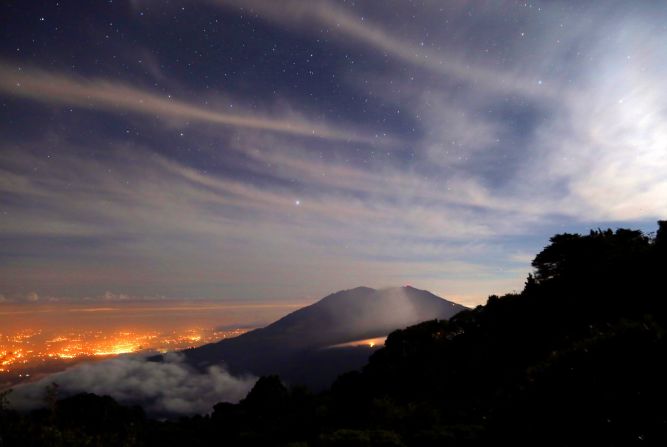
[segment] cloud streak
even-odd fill
[[[99,79],[86,80],[33,68],[12,68],[10,63],[0,60],[0,91],[8,95],[25,98],[44,103],[64,104],[114,112],[128,111],[150,116],[184,120],[189,120],[219,125],[283,133],[298,136],[366,143],[377,142],[374,137],[339,129],[320,123],[310,122],[300,118],[285,119],[261,116],[257,114],[248,115],[232,114],[182,101],[114,81]]]
[[[347,42],[353,41],[381,53],[390,55],[395,59],[471,85],[484,88],[487,93],[493,92],[497,94],[518,94],[522,96],[557,99],[565,94],[563,86],[556,87],[552,82],[524,76],[519,72],[508,72],[498,68],[488,68],[478,63],[465,60],[456,55],[434,51],[423,44],[417,44],[409,39],[398,37],[396,33],[388,30],[367,17],[352,14],[349,9],[340,7],[330,1],[322,0],[303,1],[299,0],[289,0],[278,2],[267,0],[209,0],[219,6],[249,9],[267,19],[283,25],[289,25],[312,31],[317,30],[319,26],[327,26],[334,37]]]
[[[1,234],[10,235],[26,249],[38,237],[110,240],[114,242],[102,248],[110,267],[99,265],[89,268],[77,265],[93,253],[83,246],[60,258],[58,272],[36,266],[25,272],[17,265],[3,268],[9,279],[3,289],[6,294],[15,282],[55,286],[78,277],[105,290],[117,288],[118,282],[129,283],[132,295],[156,294],[152,291],[133,290],[131,284],[148,281],[170,285],[158,293],[173,295],[186,283],[198,289],[203,284],[228,281],[262,287],[254,271],[265,268],[264,280],[271,295],[288,299],[290,293],[281,290],[296,271],[300,276],[319,277],[323,293],[352,281],[350,273],[355,271],[355,281],[377,285],[403,283],[397,276],[403,270],[406,280],[424,269],[424,264],[409,264],[419,259],[440,259],[441,267],[447,265],[446,256],[455,258],[472,254],[469,238],[485,239],[492,235],[491,229],[474,217],[479,211],[465,208],[460,191],[438,194],[433,186],[408,173],[394,170],[378,170],[375,174],[340,165],[319,163],[298,153],[281,155],[284,149],[273,141],[271,152],[249,159],[250,167],[272,163],[276,177],[263,187],[201,172],[140,148],[124,149],[110,147],[104,162],[63,155],[49,161],[31,156],[27,151],[5,154],[0,165],[22,179],[1,189],[5,195],[20,196],[40,212],[12,208],[0,226]],[[172,260],[156,269],[148,266],[167,252]],[[288,179],[298,177],[302,184],[289,187]],[[439,242],[430,242],[424,233],[437,235]],[[465,268],[471,271],[481,268],[468,261]],[[510,233],[518,231],[516,225],[505,229]],[[67,273],[70,261],[78,267]],[[280,267],[272,260],[281,258]],[[116,266],[120,259],[125,267]],[[328,176],[317,175],[324,170]]]

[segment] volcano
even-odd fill
[[[378,289],[363,287],[340,291],[325,297],[312,305],[300,309],[263,328],[254,330],[237,337],[183,351],[187,363],[201,369],[214,365],[221,365],[234,374],[270,375],[277,374],[288,383],[305,385],[314,389],[320,389],[327,386],[341,373],[359,368],[364,365],[373,351],[382,346],[381,342],[355,345],[355,341],[385,337],[391,332],[426,320],[448,319],[466,307],[443,299],[427,291],[407,286],[394,288]]]

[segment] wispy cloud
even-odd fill
[[[557,86],[538,77],[526,77],[520,69],[512,72],[498,67],[487,67],[475,61],[467,60],[451,52],[436,51],[416,39],[407,38],[385,28],[370,17],[359,14],[353,14],[349,8],[345,8],[327,0],[289,0],[277,2],[269,0],[209,0],[218,5],[224,7],[244,8],[260,15],[265,19],[311,32],[316,32],[322,26],[328,27],[330,37],[342,40],[349,44],[362,44],[380,53],[389,55],[398,61],[410,64],[473,86],[485,89],[487,93],[506,94],[518,94],[523,96],[548,97],[555,99],[564,95],[564,86]],[[383,2],[398,6],[391,2]]]
[[[336,140],[360,142],[378,142],[375,137],[333,127],[323,123],[312,122],[296,116],[289,118],[276,118],[255,113],[246,115],[229,113],[172,98],[166,94],[161,94],[114,81],[102,79],[84,79],[30,67],[19,67],[6,61],[0,61],[0,92],[8,95],[31,99],[37,102],[63,104],[116,112],[133,112],[146,115],[172,119],[189,120],[220,125],[284,133],[293,135]]]
[[[68,270],[70,261],[77,265],[64,277],[55,269],[32,264],[28,272],[17,266],[6,266],[3,272],[23,283],[56,285],[75,276],[107,289],[119,281],[131,284],[149,281],[166,284],[236,282],[256,285],[261,282],[273,283],[273,296],[288,297],[288,293],[279,291],[291,275],[321,277],[321,294],[348,282],[352,271],[369,273],[356,281],[378,285],[393,284],[399,276],[418,275],[425,257],[445,263],[474,254],[466,240],[494,236],[491,228],[479,222],[477,209],[462,210],[460,202],[449,202],[446,193],[439,197],[435,189],[406,172],[394,171],[365,172],[341,165],[323,165],[303,157],[301,152],[280,156],[280,146],[265,154],[276,168],[275,182],[262,186],[201,172],[142,149],[111,149],[104,163],[68,155],[46,160],[22,152],[5,153],[0,165],[14,173],[20,181],[4,185],[2,191],[34,205],[34,209],[13,208],[0,225],[0,233],[13,236],[26,249],[34,237],[66,238],[100,241],[110,266],[83,267],[79,262],[92,254],[85,245],[59,260],[59,265]],[[149,267],[167,251],[173,260],[156,270]],[[301,185],[289,187],[285,180],[300,177]],[[265,269],[263,281],[251,273],[257,269]],[[267,160],[261,156],[250,163],[265,164]],[[116,265],[121,258],[127,269]],[[330,176],[317,176],[324,169]],[[125,162],[131,152],[132,164]],[[281,258],[280,266],[272,261]],[[427,234],[438,239],[434,243]]]
[[[475,2],[474,17],[469,16],[471,2],[422,2],[418,8],[403,2],[358,3],[321,1],[212,0],[204,3],[215,12],[243,11],[244,20],[263,20],[279,36],[286,31],[324,50],[335,89],[323,78],[317,80],[347,98],[340,105],[331,93],[305,102],[321,109],[321,116],[354,116],[360,127],[310,118],[310,113],[281,107],[257,116],[173,98],[159,91],[104,79],[77,77],[4,62],[0,66],[0,93],[46,104],[69,104],[109,112],[128,122],[136,115],[190,123],[187,135],[176,143],[146,122],[143,131],[153,133],[132,146],[107,132],[85,140],[63,136],[47,143],[38,138],[20,138],[20,144],[5,143],[0,154],[0,190],[3,211],[0,230],[10,260],[0,267],[0,291],[9,297],[21,282],[21,297],[34,290],[44,297],[77,283],[87,295],[98,295],[105,290],[122,290],[131,295],[173,294],[267,298],[313,296],[361,284],[380,286],[409,282],[470,304],[484,301],[485,295],[519,288],[529,267],[527,255],[540,249],[554,232],[584,230],[589,222],[609,225],[663,218],[667,205],[667,129],[663,104],[667,99],[663,23],[640,7],[621,17],[598,4],[567,10],[551,3]],[[372,126],[386,127],[403,138],[380,150]],[[220,134],[218,125],[234,127],[233,136]],[[50,125],[44,124],[39,133],[47,136]],[[89,157],[92,148],[103,157]]]

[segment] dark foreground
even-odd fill
[[[315,395],[302,388],[287,389],[276,376],[262,378],[239,405],[219,403],[211,415],[162,422],[147,418],[139,407],[123,407],[108,397],[81,395],[58,401],[53,393],[45,398],[45,409],[22,415],[0,406],[1,446],[268,446],[458,446],[487,445],[594,446],[667,445],[667,289],[667,222],[662,222],[655,238],[632,230],[596,231],[584,236],[564,234],[553,237],[550,244],[533,261],[534,270],[521,293],[489,298],[487,305],[460,313],[448,321],[430,321],[391,333],[384,348],[376,352],[362,371],[341,375],[328,391]]]

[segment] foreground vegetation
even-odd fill
[[[0,397],[0,434],[5,446],[207,446],[211,445],[358,446],[460,446],[493,444],[559,446],[588,444],[597,446],[640,445],[667,445],[667,287],[667,222],[662,222],[654,238],[633,230],[593,231],[587,235],[561,234],[553,237],[550,244],[533,259],[534,273],[528,277],[522,293],[490,297],[487,304],[459,314],[448,321],[430,321],[391,333],[384,348],[376,352],[362,371],[343,374],[327,392],[315,395],[302,388],[287,389],[276,376],[261,378],[246,399],[237,404],[217,404],[212,414],[170,421],[149,420],[140,408],[122,406],[109,397],[80,395],[61,400],[51,399],[45,409],[22,415],[4,407]]]

